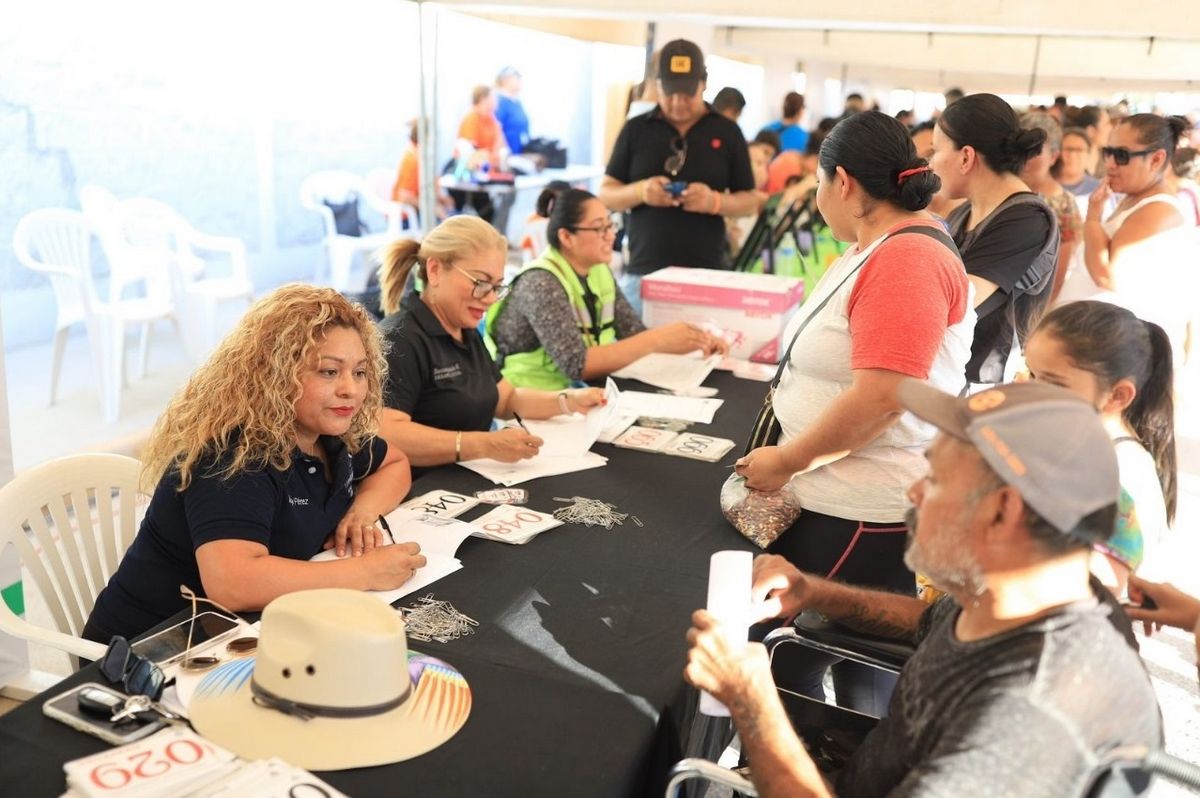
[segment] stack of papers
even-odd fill
[[[395,543],[417,542],[428,562],[410,580],[398,588],[391,590],[369,592],[388,604],[417,591],[462,568],[462,563],[455,555],[463,540],[477,531],[477,527],[453,519],[426,513],[420,510],[398,508],[385,517]],[[336,553],[330,549],[319,553],[310,560],[316,562],[336,560]],[[449,491],[436,493],[446,495]]]
[[[608,459],[591,452],[591,448],[601,435],[614,422],[621,395],[612,379],[608,379],[606,386],[606,404],[585,414],[562,415],[542,420],[525,419],[524,424],[531,433],[543,439],[543,446],[535,457],[511,463],[505,463],[490,459],[480,459],[461,462],[460,465],[481,475],[497,484],[511,486],[537,478],[574,472],[604,466]]]
[[[722,399],[674,396],[665,394],[630,391],[624,391],[619,394],[619,413],[630,414],[637,418],[641,417],[677,419],[697,423],[711,424],[716,411],[723,403]]]
[[[649,385],[689,395],[698,388],[722,359],[721,355],[713,355],[707,358],[701,358],[693,354],[684,355],[661,353],[653,353],[644,356],[614,373],[618,378],[636,379]]]
[[[576,458],[553,457],[542,455],[512,463],[506,463],[489,459],[482,459],[459,462],[461,466],[477,473],[496,484],[506,486],[512,486],[538,478],[597,468],[607,464],[607,458],[588,451],[584,456]]]
[[[135,796],[141,798],[231,798],[247,795],[283,798],[290,795],[317,795],[340,798],[344,795],[310,773],[278,759],[248,761],[240,759],[186,728],[174,726],[146,738],[66,763],[67,797],[92,798],[96,796]],[[181,746],[187,751],[187,756],[172,756]],[[153,768],[142,767],[152,762]]]

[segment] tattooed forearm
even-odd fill
[[[820,580],[813,583],[814,593],[810,606],[832,620],[864,633],[911,641],[915,639],[921,616],[927,605],[914,597],[882,591],[864,589],[827,580]]]
[[[846,615],[838,619],[841,623],[854,629],[868,634],[914,641],[916,633],[916,619],[905,613],[897,613],[887,606],[876,606],[865,603],[857,603],[850,606]]]

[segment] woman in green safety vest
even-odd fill
[[[538,214],[547,217],[547,249],[519,273],[508,296],[487,309],[484,336],[506,379],[515,386],[559,390],[578,382],[601,378],[652,352],[679,353],[701,350],[707,355],[728,350],[724,340],[684,321],[647,330],[617,286],[609,266],[614,230],[607,208],[593,195],[577,188],[561,191],[545,190],[538,200]]]

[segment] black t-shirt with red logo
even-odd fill
[[[702,183],[719,192],[747,191],[755,187],[746,141],[737,125],[711,109],[687,131],[685,162],[675,177],[670,176],[665,169],[666,162],[677,149],[671,144],[680,136],[657,107],[646,113],[629,119],[619,134],[605,173],[627,185],[656,175],[688,183]],[[676,207],[654,207],[642,204],[631,209],[628,230],[631,258],[625,269],[632,274],[647,274],[667,266],[726,268],[724,220],[720,215],[688,212]]]

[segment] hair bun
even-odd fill
[[[1175,115],[1171,115],[1166,118],[1167,123],[1176,141],[1177,147],[1186,133],[1192,128],[1192,125],[1186,117]]]
[[[898,175],[897,201],[900,206],[909,211],[918,211],[926,208],[941,186],[940,179],[932,169],[926,159],[917,158],[910,161]]]
[[[1023,161],[1039,154],[1047,138],[1046,132],[1040,128],[1017,129],[1006,135],[1003,143],[1012,155]]]

